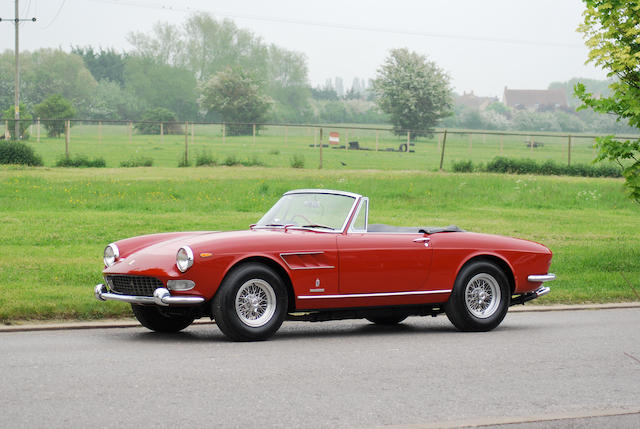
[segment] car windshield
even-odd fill
[[[258,227],[274,227],[295,226],[299,227],[341,231],[355,202],[355,198],[351,196],[334,194],[312,193],[297,193],[285,195],[262,217],[256,225]]]

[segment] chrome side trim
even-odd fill
[[[322,269],[334,269],[336,266],[324,266],[304,267],[292,268],[289,264],[284,257],[285,256],[309,255],[323,254],[326,252],[320,251],[314,252],[294,252],[280,253],[280,257],[290,270],[299,270]]]
[[[165,288],[159,288],[154,291],[154,297],[142,296],[122,295],[108,292],[107,287],[103,284],[97,284],[94,289],[94,294],[97,299],[103,301],[111,300],[139,304],[153,304],[162,306],[175,305],[196,305],[205,301],[204,297],[194,296],[171,296],[169,291]]]
[[[325,299],[348,298],[359,298],[382,297],[397,296],[420,295],[440,294],[445,293],[449,293],[453,290],[449,289],[444,290],[418,291],[396,292],[374,293],[351,294],[329,295],[305,295],[297,296],[298,299],[317,299],[321,298]]]
[[[528,279],[529,282],[535,282],[533,283],[539,282],[543,282],[552,281],[556,279],[556,275],[551,273],[547,273],[549,274],[539,275],[529,275],[527,279]]]

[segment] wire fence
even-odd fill
[[[391,128],[344,124],[252,124],[196,122],[175,122],[96,120],[52,120],[39,119],[23,123],[22,139],[44,158],[45,165],[55,165],[57,160],[77,156],[103,158],[109,168],[130,165],[132,160],[145,159],[147,165],[163,166],[208,165],[261,165],[273,167],[427,170],[450,169],[451,163],[470,160],[476,163],[486,163],[498,156],[510,158],[527,158],[539,161],[550,160],[568,165],[590,163],[596,156],[595,139],[601,135],[583,134],[436,129],[432,135],[424,137],[421,131],[407,130],[396,136]],[[11,139],[14,121],[4,121],[1,138]],[[617,136],[621,138],[637,138],[640,136]]]

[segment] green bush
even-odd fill
[[[32,122],[32,115],[28,111],[23,103],[19,103],[20,116],[19,127],[19,132],[22,140],[29,140],[29,135],[28,128]],[[11,134],[14,135],[15,126],[14,111],[15,107],[12,105],[6,110],[2,114],[2,119],[7,121],[8,128]]]
[[[247,167],[256,166],[264,166],[264,163],[257,158],[258,157],[254,155],[252,158],[248,159],[245,161],[241,161],[240,164]]]
[[[76,110],[70,101],[66,99],[59,94],[55,94],[50,96],[34,107],[34,112],[37,117],[43,118],[42,122],[46,129],[49,137],[59,137],[65,130],[65,120],[73,118],[76,114]]]
[[[34,166],[42,166],[43,164],[42,158],[34,152],[33,148],[23,143],[12,141],[0,143],[0,164],[12,164]]]
[[[80,154],[74,157],[67,158],[63,157],[59,159],[56,163],[56,167],[86,167],[101,168],[106,167],[106,163],[104,158],[99,157],[94,159],[90,159],[85,155]]]
[[[453,167],[453,171],[460,172],[466,172],[479,171],[512,174],[564,175],[569,176],[596,177],[622,177],[622,170],[618,167],[610,165],[596,165],[574,164],[570,166],[562,164],[549,160],[539,163],[530,159],[513,159],[502,157],[496,157],[485,166],[479,165],[475,167],[471,161],[454,162]]]
[[[240,163],[240,162],[236,157],[235,155],[230,155],[224,160],[223,164],[226,166],[232,166],[239,165]]]
[[[216,166],[217,164],[217,160],[212,156],[210,152],[201,152],[197,155],[196,160],[196,166]]]
[[[293,168],[304,168],[305,164],[305,159],[302,155],[296,154],[294,154],[290,159],[290,166]]]
[[[463,172],[467,173],[469,172],[473,172],[474,170],[473,162],[469,160],[470,161],[458,161],[453,163],[452,166],[452,171],[457,172]]]
[[[120,167],[130,168],[133,167],[149,167],[153,165],[153,159],[148,157],[139,157],[135,158],[131,158],[127,161],[123,161],[120,163]]]
[[[185,167],[190,167],[191,165],[191,163],[183,154],[179,159],[178,163],[178,167],[182,168]]]

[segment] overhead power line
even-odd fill
[[[436,38],[482,42],[522,45],[573,48],[582,47],[582,44],[540,40],[517,39],[486,36],[474,36],[446,33],[426,32],[413,30],[368,26],[317,21],[292,19],[240,13],[209,10],[213,15],[229,18],[250,20],[295,25],[301,25],[353,31],[362,31],[380,33],[416,36],[421,37]],[[159,10],[170,10],[180,12],[196,12],[199,10],[194,8],[128,0],[121,1],[115,0],[90,0],[99,3]]]

